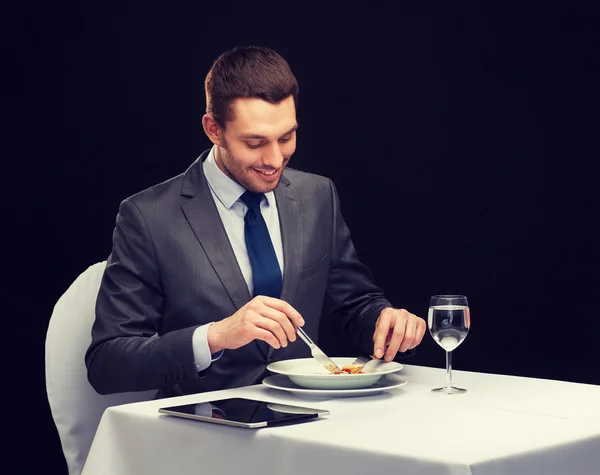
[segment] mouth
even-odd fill
[[[260,176],[262,180],[269,182],[273,182],[273,181],[277,180],[280,174],[280,168],[276,169],[264,170],[253,168],[254,171]]]

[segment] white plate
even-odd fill
[[[400,363],[394,362],[383,362],[375,367],[374,372],[362,374],[331,374],[313,358],[301,358],[275,362],[268,365],[267,368],[270,372],[287,376],[294,383],[299,386],[310,389],[323,389],[327,390],[356,389],[368,387],[374,384],[384,375],[400,371],[403,367]],[[352,364],[356,358],[348,357],[340,357],[336,358],[330,358],[340,367]]]
[[[279,390],[286,391],[309,397],[326,398],[337,397],[335,398],[348,397],[354,397],[373,394],[399,387],[404,385],[408,382],[397,375],[388,375],[383,377],[370,387],[354,389],[309,389],[298,386],[289,380],[289,378],[283,375],[273,375],[264,379],[262,382],[267,387]]]

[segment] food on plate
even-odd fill
[[[341,368],[342,369],[342,373],[351,374],[364,374],[363,370],[362,372],[363,365],[359,364],[353,364],[351,365],[346,365]]]
[[[331,373],[336,374],[364,374],[363,370],[362,372],[363,365],[359,364],[352,364],[350,365],[346,365],[341,368],[341,371],[339,371],[331,365],[330,367],[327,367]],[[328,373],[323,373],[319,372],[313,374],[330,374]]]
[[[338,371],[336,366],[333,364],[329,365],[326,366],[326,367],[331,373],[336,374],[340,374],[340,371]]]

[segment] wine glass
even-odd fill
[[[466,389],[454,387],[452,384],[452,351],[460,345],[467,335],[470,325],[470,312],[466,296],[456,295],[436,295],[430,298],[428,317],[428,326],[431,334],[435,340],[446,352],[446,385],[439,388],[432,389],[433,392],[439,392],[449,394],[462,393],[466,392]]]

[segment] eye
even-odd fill
[[[254,144],[248,143],[246,143],[247,148],[252,149],[257,149],[263,146],[263,143]]]
[[[285,143],[290,141],[292,137],[290,134],[289,136],[283,137],[278,140],[281,143]]]

